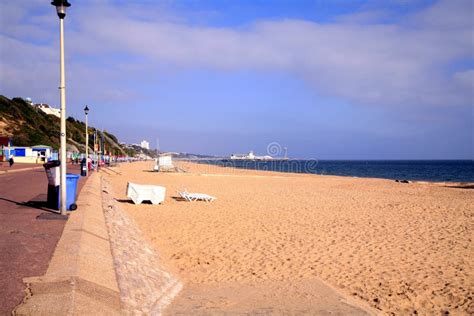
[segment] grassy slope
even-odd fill
[[[0,136],[7,136],[12,137],[13,146],[19,146],[48,145],[56,149],[59,149],[59,141],[60,119],[54,116],[48,115],[41,111],[36,109],[28,104],[22,98],[13,98],[12,100],[0,95]],[[85,124],[69,116],[66,123],[67,127],[68,148],[75,149],[85,151],[85,132]],[[123,154],[124,152],[116,137],[110,133],[104,132],[104,137],[107,150],[113,150],[117,153]],[[89,126],[90,135],[89,143],[91,147],[93,143],[92,135],[94,128]]]

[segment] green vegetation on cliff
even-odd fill
[[[14,146],[23,146],[46,145],[59,149],[59,143],[60,119],[52,115],[48,115],[32,106],[22,99],[18,98],[9,99],[0,94],[0,136],[4,136],[11,137]],[[68,150],[85,152],[85,123],[70,117],[66,120]],[[124,150],[114,135],[104,131],[103,137],[107,151],[117,154],[126,154]],[[93,139],[94,127],[89,126],[89,145],[92,149],[93,143]],[[102,132],[98,130],[98,138],[102,139]],[[135,153],[131,152],[129,154],[133,155]]]

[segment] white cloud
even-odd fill
[[[241,28],[192,26],[177,22],[177,18],[173,17],[171,22],[166,22],[167,13],[163,16],[136,5],[130,10],[113,6],[104,1],[95,6],[79,8],[75,16],[80,16],[68,30],[67,49],[75,56],[86,56],[90,58],[100,58],[115,53],[128,54],[145,60],[150,66],[168,64],[180,67],[207,67],[225,70],[251,69],[259,71],[281,71],[290,73],[307,81],[321,94],[343,99],[358,104],[397,105],[464,105],[472,103],[470,86],[461,84],[463,75],[448,72],[451,64],[473,58],[472,37],[473,39],[472,6],[471,1],[441,1],[424,11],[408,17],[403,21],[397,24],[357,24],[358,19],[372,15],[356,14],[353,18],[345,15],[343,20],[324,24],[298,20],[259,21]],[[8,55],[6,59],[2,52],[2,67],[22,56]],[[17,27],[10,35],[19,37],[27,30],[28,25]],[[49,55],[42,52],[36,57],[49,60]],[[141,11],[147,19],[140,19]],[[470,73],[470,69],[460,71]]]
[[[471,90],[471,96],[472,98],[472,93],[474,93],[474,70],[468,70],[466,71],[456,72],[453,77],[459,84],[466,87]]]
[[[371,24],[378,23],[390,17],[390,11],[386,10],[367,10],[369,11],[364,11],[356,13],[346,14],[335,17],[335,21],[339,23],[356,24]]]
[[[30,96],[30,93],[41,92],[44,96],[53,97],[57,91],[54,87],[58,87],[58,80],[53,80],[59,71],[51,72],[51,69],[58,70],[56,55],[52,47],[35,45],[0,35],[0,93],[8,92],[13,96],[21,96],[23,97]]]
[[[444,0],[437,2],[433,5],[425,10],[413,16],[413,21],[416,25],[427,28],[439,29],[441,28],[446,30],[455,29],[469,31],[472,36],[473,27],[474,2],[469,0]]]

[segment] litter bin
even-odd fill
[[[66,174],[66,186],[67,190],[66,202],[66,206],[68,210],[76,210],[77,208],[76,200],[77,190],[77,184],[80,177],[79,175],[73,174]]]
[[[48,186],[47,203],[48,207],[54,209],[59,210],[61,201],[60,200],[60,160],[55,160],[43,164],[48,178]],[[71,174],[66,174],[66,208],[69,210],[76,210],[77,208],[76,200],[77,190],[77,183],[79,179],[79,175]]]
[[[87,167],[86,158],[83,158],[81,161],[81,176],[87,176]]]
[[[48,180],[47,202],[47,206],[52,209],[59,209],[59,199],[60,193],[59,195],[60,175],[60,160],[53,160],[43,164]]]

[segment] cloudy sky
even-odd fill
[[[160,149],[222,155],[252,150],[265,155],[268,143],[277,142],[287,148],[290,156],[324,159],[474,159],[473,140],[474,43],[473,18],[473,1],[377,0],[215,0],[158,1],[69,0],[72,4],[66,18],[66,77],[68,114],[82,120],[85,103],[91,108],[90,122],[115,134],[123,141],[134,143],[146,139],[155,147],[159,138]],[[58,18],[48,0],[0,2],[0,95],[27,97],[59,107],[59,39]]]

